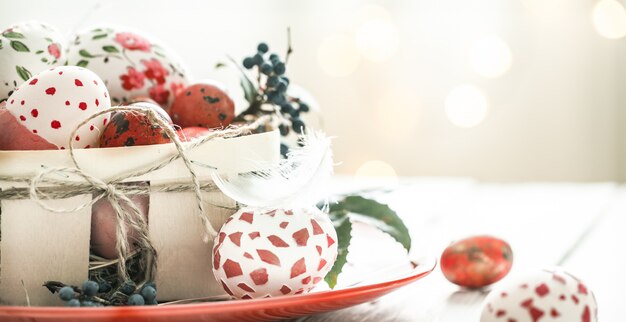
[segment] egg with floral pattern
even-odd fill
[[[88,68],[100,76],[105,82],[111,95],[113,105],[124,105],[131,102],[132,98],[140,96],[151,98],[163,107],[169,107],[177,93],[185,87],[188,81],[188,75],[180,59],[171,51],[153,38],[140,32],[123,27],[97,27],[78,34],[70,44],[67,56],[68,64]]]
[[[70,141],[70,137],[77,126],[94,114],[102,111],[110,107],[109,95],[103,81],[94,73],[84,68],[73,66],[61,66],[41,72],[29,79],[16,89],[14,93],[8,98],[6,109],[29,131],[61,149],[67,149]],[[75,135],[71,138],[72,146],[76,148],[84,148],[97,147],[100,132],[109,121],[109,112],[94,118],[78,129]]]
[[[327,215],[315,207],[306,208],[265,210],[254,208],[243,208],[229,218],[222,227],[214,242],[213,255],[213,270],[215,278],[228,294],[239,299],[273,297],[306,293],[322,280],[332,267],[337,255],[337,236],[332,223]]]
[[[64,65],[66,61],[65,53],[66,47],[66,40],[58,30],[50,25],[33,21],[16,24],[2,31],[0,35],[0,101],[5,101],[13,92],[17,87],[34,75],[52,67]]]

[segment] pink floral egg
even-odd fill
[[[13,92],[17,87],[32,76],[52,67],[64,65],[66,61],[65,53],[66,49],[66,40],[55,28],[49,25],[32,21],[17,24],[5,29],[0,35],[0,101],[5,101]]]
[[[61,66],[41,72],[24,82],[8,99],[6,108],[26,129],[62,149],[66,149],[73,131],[79,124],[93,114],[110,107],[109,95],[103,81],[94,73],[84,68],[73,66]],[[73,147],[78,148],[84,148],[97,147],[100,130],[105,126],[109,119],[109,114],[107,113],[92,120],[78,130],[72,139]]]
[[[597,305],[596,300],[592,292],[582,280],[560,269],[538,271],[508,282],[491,291],[485,300],[480,321],[487,322],[597,322]]]
[[[332,267],[337,255],[337,238],[335,230],[328,216],[314,207],[289,210],[285,209],[263,210],[252,208],[245,208],[232,215],[223,226],[215,240],[213,251],[213,270],[215,277],[227,293],[236,298],[243,299],[273,297],[305,293],[309,291],[322,280]]]
[[[139,96],[148,97],[155,101],[163,107],[168,107],[172,102],[176,94],[185,87],[188,82],[187,73],[181,62],[176,55],[150,37],[125,28],[100,27],[78,34],[73,43],[69,45],[68,56],[68,64],[89,68],[101,77],[106,83],[111,95],[113,105],[127,105],[135,97]]]

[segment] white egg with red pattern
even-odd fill
[[[239,299],[262,298],[306,293],[322,280],[332,267],[337,255],[337,236],[332,223],[326,214],[314,207],[306,208],[266,210],[251,208],[243,208],[229,218],[223,226],[215,240],[213,251],[213,271],[216,279],[228,294]]]
[[[101,111],[110,108],[110,101],[107,89],[101,79],[94,73],[84,68],[73,66],[62,66],[47,70],[36,75],[29,79],[17,88],[15,92],[9,97],[6,108],[23,126],[33,133],[62,149],[67,149],[70,137],[76,126],[93,114]],[[72,140],[73,148],[84,148],[97,147],[100,130],[105,126],[109,119],[109,114],[107,113],[93,119],[78,130]]]
[[[485,322],[597,322],[597,305],[596,300],[592,292],[582,280],[560,269],[542,270],[510,281],[491,291],[485,300],[480,321]]]

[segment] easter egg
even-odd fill
[[[501,322],[505,321],[526,322],[597,322],[597,302],[592,292],[582,280],[560,269],[544,270],[531,273],[506,283],[491,291],[484,302],[480,322]]]
[[[187,142],[185,141],[190,141],[193,139],[207,135],[210,131],[209,129],[201,127],[186,127],[179,131],[178,132],[179,137],[182,141]]]
[[[93,114],[109,108],[110,104],[108,93],[103,81],[94,73],[84,68],[73,66],[60,66],[42,72],[32,77],[18,87],[8,100],[6,107],[9,112],[20,121],[23,126],[33,133],[62,149],[66,149],[73,131],[82,122]],[[108,121],[110,114],[106,113],[91,120],[77,131],[72,140],[73,147],[78,148],[98,147],[99,131]]]
[[[149,36],[125,27],[98,27],[78,34],[69,46],[67,57],[68,64],[86,67],[98,74],[106,83],[111,95],[113,105],[126,105],[133,97],[142,96],[149,97],[165,108],[169,106],[178,92],[187,85],[187,73],[179,58],[165,46]]]
[[[66,49],[66,40],[55,28],[49,25],[33,21],[31,22],[25,22],[14,25],[4,30],[0,35],[0,101],[7,100],[16,88],[34,75],[52,67],[64,65],[66,61],[65,53]]]
[[[104,129],[100,137],[100,148],[113,147],[130,146],[147,145],[169,143],[170,139],[161,127],[152,123],[146,115],[133,111],[124,111],[116,111],[110,121]],[[155,111],[166,121],[171,124],[171,119],[160,106],[150,103],[133,103],[131,106],[151,109]]]
[[[7,109],[0,109],[0,150],[55,150],[59,148],[39,136],[33,133],[23,126],[20,121],[13,116]]]
[[[187,87],[178,94],[168,112],[172,117],[173,122],[182,127],[194,127],[215,128],[228,126],[234,118],[234,105],[233,101],[223,89],[217,84],[213,82],[205,82],[196,84]]]
[[[222,227],[214,242],[213,255],[213,273],[226,292],[235,298],[242,299],[273,297],[305,293],[309,291],[320,282],[332,267],[337,255],[337,238],[335,230],[328,216],[315,207],[311,208],[264,210],[253,208],[243,208],[229,218]]]
[[[116,214],[109,200],[105,198],[98,201],[92,206],[91,235],[90,247],[95,255],[108,259],[113,259],[117,258],[116,242],[117,240],[116,234],[117,224]],[[137,206],[146,221],[147,221],[149,206],[149,195],[136,195],[130,197],[131,201]],[[130,247],[129,251],[132,252],[136,247],[132,242],[138,233],[130,227],[127,235]],[[122,207],[128,211],[128,206],[122,204]]]
[[[441,269],[445,277],[451,282],[464,287],[475,288],[486,286],[496,282],[504,277],[510,270],[512,266],[513,256],[511,248],[506,241],[490,236],[476,236],[456,241],[446,248],[441,256]]]

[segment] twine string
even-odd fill
[[[116,218],[116,244],[118,273],[123,280],[128,280],[129,276],[125,264],[130,252],[129,231],[133,240],[144,254],[141,264],[145,271],[145,278],[153,279],[156,272],[156,251],[149,238],[147,222],[140,210],[128,196],[133,191],[146,191],[136,187],[125,189],[121,181],[140,176],[160,169],[180,158],[190,174],[192,185],[174,184],[161,188],[161,191],[193,191],[199,211],[198,215],[205,229],[203,239],[206,243],[217,235],[203,204],[202,189],[215,189],[213,185],[202,185],[186,152],[187,149],[192,149],[216,138],[225,138],[238,136],[249,132],[267,121],[267,117],[261,117],[252,123],[238,127],[231,127],[211,132],[207,135],[184,146],[173,128],[168,121],[152,109],[142,107],[118,106],[94,113],[75,127],[69,139],[69,154],[74,167],[63,167],[45,168],[32,178],[0,176],[0,180],[16,182],[29,182],[29,197],[45,210],[56,213],[71,213],[91,206],[105,197],[114,210]],[[95,118],[109,113],[127,111],[147,117],[152,125],[161,128],[174,144],[178,153],[155,164],[142,169],[120,174],[106,181],[91,175],[82,169],[76,157],[72,139],[80,128]],[[58,199],[60,194],[67,197],[72,196],[71,189],[76,188],[75,195],[92,193],[92,199],[71,209],[51,207],[44,199]],[[0,197],[18,197],[24,194],[17,187],[0,192]],[[42,187],[43,183],[70,189],[70,191],[55,192],[47,187]],[[70,175],[80,176],[85,182],[69,181]]]

